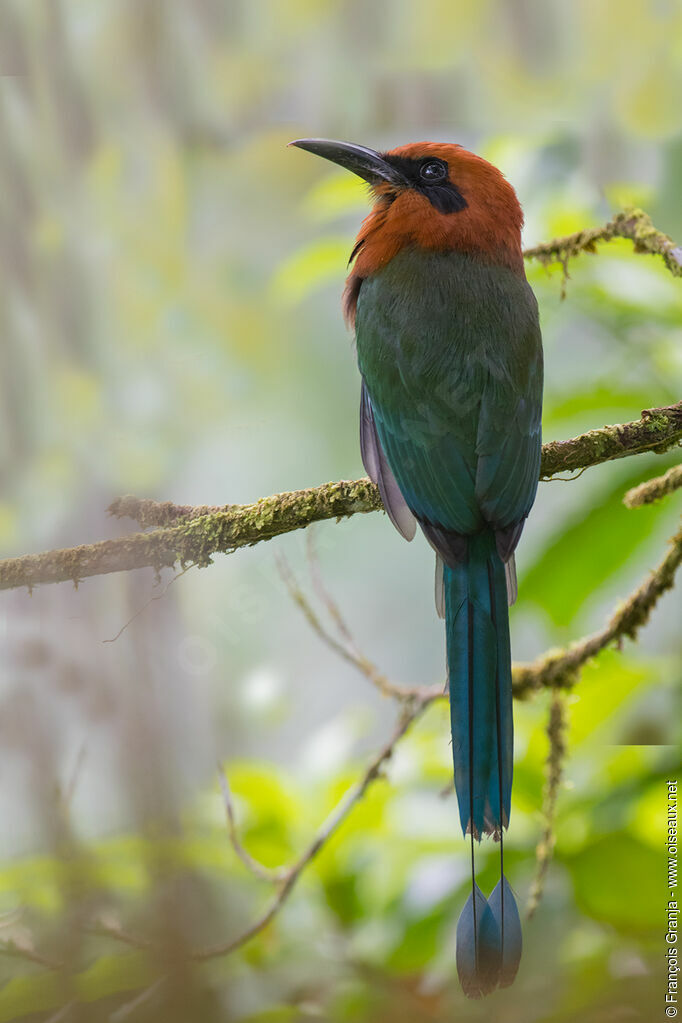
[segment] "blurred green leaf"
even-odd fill
[[[603,651],[597,662],[585,666],[579,685],[569,700],[569,725],[568,738],[569,748],[576,751],[576,756],[581,755],[579,750],[582,743],[608,723],[610,735],[614,733],[613,716],[624,708],[633,693],[639,686],[648,685],[652,682],[651,672],[648,665],[637,663],[612,650]]]
[[[280,1005],[242,1018],[241,1023],[299,1023],[301,1016],[300,1010],[294,1006],[290,1006]]]
[[[522,573],[520,583],[524,598],[537,605],[557,626],[568,626],[573,622],[586,602],[593,597],[649,538],[663,517],[671,513],[664,502],[640,508],[634,512],[623,505],[622,499],[626,490],[647,478],[643,463],[619,467],[601,467],[602,475],[609,474],[611,482],[596,484],[582,491],[583,500],[579,509]],[[577,486],[576,482],[556,480],[543,485],[555,487]]]
[[[409,973],[421,970],[435,957],[444,938],[444,928],[450,914],[441,907],[438,911],[403,922],[396,920],[396,939],[393,949],[389,954],[387,964],[393,970],[403,973]]]
[[[354,175],[344,172],[324,178],[309,191],[302,204],[302,210],[313,222],[324,223],[346,214],[366,212],[369,201],[367,185]]]
[[[312,292],[323,286],[333,282],[341,285],[352,245],[352,238],[327,238],[312,243],[300,250],[280,265],[273,279],[272,290],[275,299],[287,305],[296,305]]]
[[[65,988],[64,978],[54,971],[40,973],[35,968],[30,975],[12,978],[2,989],[0,996],[0,1023],[10,1023],[35,1013],[62,1008],[73,998],[83,1003],[93,1003],[112,995],[136,990],[150,984],[154,978],[146,955],[140,952],[100,957],[88,968],[73,976],[73,984]]]
[[[665,873],[663,856],[626,833],[617,833],[596,840],[577,855],[564,860],[572,877],[577,901],[588,915],[619,928],[637,931],[660,928],[662,916],[652,914],[652,906],[660,905],[662,914],[665,907],[663,898]]]
[[[18,976],[11,979],[4,986],[0,995],[0,1023],[10,1023],[34,1013],[49,1011],[63,1004],[62,989],[59,975],[53,972],[41,973],[36,969],[31,976]]]
[[[275,867],[285,864],[294,853],[294,832],[303,814],[303,806],[289,780],[272,765],[263,763],[244,762],[230,765],[230,786],[236,799],[240,825],[240,832],[252,855],[267,866]]]

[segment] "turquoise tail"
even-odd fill
[[[521,955],[521,933],[518,909],[503,870],[503,830],[509,824],[513,762],[513,731],[509,621],[504,563],[497,553],[494,534],[486,531],[469,538],[467,560],[456,566],[444,567],[444,584],[448,672],[455,784],[463,833],[471,835],[472,873],[472,893],[461,915],[458,927],[457,965],[463,989],[470,997],[478,997],[513,981]],[[488,902],[475,884],[474,842],[486,833],[500,841],[500,881]]]
[[[510,641],[504,564],[497,553],[492,531],[470,537],[468,560],[455,568],[444,566],[447,652],[454,771],[461,823],[464,835],[471,830],[477,839],[484,833],[495,834],[508,825],[510,813],[513,755],[513,733]]]

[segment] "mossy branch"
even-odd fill
[[[543,444],[540,479],[548,479],[562,472],[576,471],[633,454],[648,451],[662,453],[682,441],[682,401],[674,405],[662,408],[642,410],[640,419],[629,423],[602,427],[568,440],[550,442]]]
[[[91,544],[0,560],[0,589],[68,581],[76,582],[88,577],[144,567],[160,568],[186,564],[209,565],[215,553],[225,553],[307,526],[316,521],[375,511],[382,508],[377,488],[366,478],[354,481],[341,481],[303,490],[274,495],[250,505],[227,505],[221,508],[184,506],[125,497],[113,503],[109,512],[118,517],[131,517],[145,527],[160,527],[146,533],[136,533]],[[549,442],[542,447],[541,479],[640,452],[666,450],[682,439],[682,402],[670,407],[645,410],[640,420],[594,430],[569,440]]]
[[[563,650],[550,651],[532,664],[514,665],[513,680],[513,690],[516,697],[522,698],[533,692],[545,687],[570,688],[575,684],[585,664],[608,646],[626,637],[633,639],[648,620],[651,612],[661,596],[673,586],[676,572],[682,561],[682,527],[669,541],[668,550],[664,558],[643,583],[616,610],[604,629],[579,641]]]
[[[316,521],[381,509],[381,502],[377,490],[367,478],[352,482],[342,481],[304,490],[278,494],[249,505],[230,505],[195,516],[175,513],[176,506],[125,498],[110,507],[113,514],[129,514],[133,505],[145,523],[146,508],[153,508],[174,523],[147,533],[137,533],[101,542],[0,561],[0,589],[72,580],[76,583],[87,577],[144,567],[162,568],[191,563],[203,566],[209,565],[214,554],[225,553],[307,526]]]
[[[654,226],[649,216],[640,209],[628,209],[621,212],[602,227],[583,230],[524,250],[525,259],[537,259],[545,265],[557,262],[562,263],[565,273],[569,259],[583,252],[595,252],[598,243],[611,241],[615,238],[623,238],[632,240],[636,252],[660,255],[669,271],[676,277],[682,276],[682,246],[676,245],[674,241]]]
[[[623,500],[626,507],[633,508],[655,502],[682,486],[682,464],[673,467],[660,477],[654,478],[628,490],[624,496]]]
[[[540,478],[545,480],[561,473],[579,470],[632,454],[650,451],[662,453],[682,440],[682,401],[676,405],[642,411],[640,419],[629,423],[601,427],[568,440],[549,442],[543,445]],[[110,505],[109,512],[116,517],[133,519],[143,528],[166,527],[210,515],[249,517],[267,502],[291,499],[303,507],[310,506],[311,494],[320,496],[334,486],[343,486],[351,489],[346,490],[340,501],[348,500],[353,507],[348,511],[331,512],[318,518],[326,518],[382,509],[377,489],[366,479],[342,484],[326,484],[311,490],[280,494],[252,505],[199,506],[181,505],[138,498],[130,495],[119,498]],[[309,525],[315,518],[308,519],[304,517],[301,526]]]

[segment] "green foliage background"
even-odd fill
[[[319,134],[384,147],[424,138],[459,141],[497,163],[515,184],[526,212],[527,244],[602,222],[625,203],[645,206],[658,227],[682,241],[682,14],[676,0],[600,2],[344,0],[5,1],[0,9],[0,543],[4,556],[97,539],[127,527],[105,518],[108,501],[124,492],[188,503],[246,502],[282,490],[362,475],[357,440],[358,375],[338,304],[348,252],[367,201],[362,184],[285,145],[294,137]],[[22,954],[0,956],[0,1020],[186,1019],[255,1021],[628,1020],[663,1014],[665,914],[665,778],[677,767],[680,594],[664,599],[640,644],[601,656],[570,697],[569,756],[559,802],[556,854],[541,907],[525,931],[525,955],[517,984],[480,1005],[466,1002],[455,983],[454,931],[469,869],[452,798],[441,794],[451,775],[446,708],[435,704],[399,747],[387,771],[309,868],[274,924],[232,956],[190,969],[185,951],[237,935],[259,915],[271,892],[245,870],[229,844],[214,763],[225,763],[246,848],[270,867],[292,861],[392,729],[393,708],[315,638],[289,600],[273,563],[278,549],[305,580],[304,537],[291,535],[187,573],[167,590],[147,571],[3,596],[0,602],[0,939],[67,966],[51,972]],[[528,267],[540,304],[547,359],[545,437],[558,439],[680,399],[680,288],[655,258],[638,256],[622,241],[572,263],[565,302],[560,272]],[[625,489],[675,464],[675,452],[639,456],[590,470],[575,481],[544,483],[519,553],[520,599],[512,618],[515,655],[524,660],[593,630],[657,560],[679,512],[679,496],[633,511],[621,505]],[[318,527],[321,569],[364,651],[398,681],[427,684],[443,677],[443,637],[432,606],[432,558],[424,542],[405,546],[382,515]],[[540,833],[547,696],[518,706],[513,820],[507,847],[510,878],[522,902],[528,895]],[[87,931],[85,922],[100,919],[161,941],[158,957]],[[493,884],[495,850],[483,845],[484,886]]]

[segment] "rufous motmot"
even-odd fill
[[[360,444],[364,468],[378,486],[386,512],[402,536],[411,541],[418,523],[436,554],[436,606],[445,622],[455,784],[463,833],[471,836],[472,891],[458,921],[456,961],[465,994],[475,998],[514,981],[521,955],[521,926],[515,898],[504,874],[503,831],[509,824],[513,757],[512,682],[508,606],[516,597],[514,553],[536,494],[540,468],[543,362],[537,303],[525,276],[521,246],[522,211],[514,190],[498,168],[456,144],[415,143],[381,153],[357,145],[319,139],[301,139],[291,144],[347,168],[370,184],[374,199],[351,254],[352,267],[344,293],[344,313],[355,332],[361,377]],[[500,841],[500,881],[487,899],[475,881],[474,844],[485,833]]]

